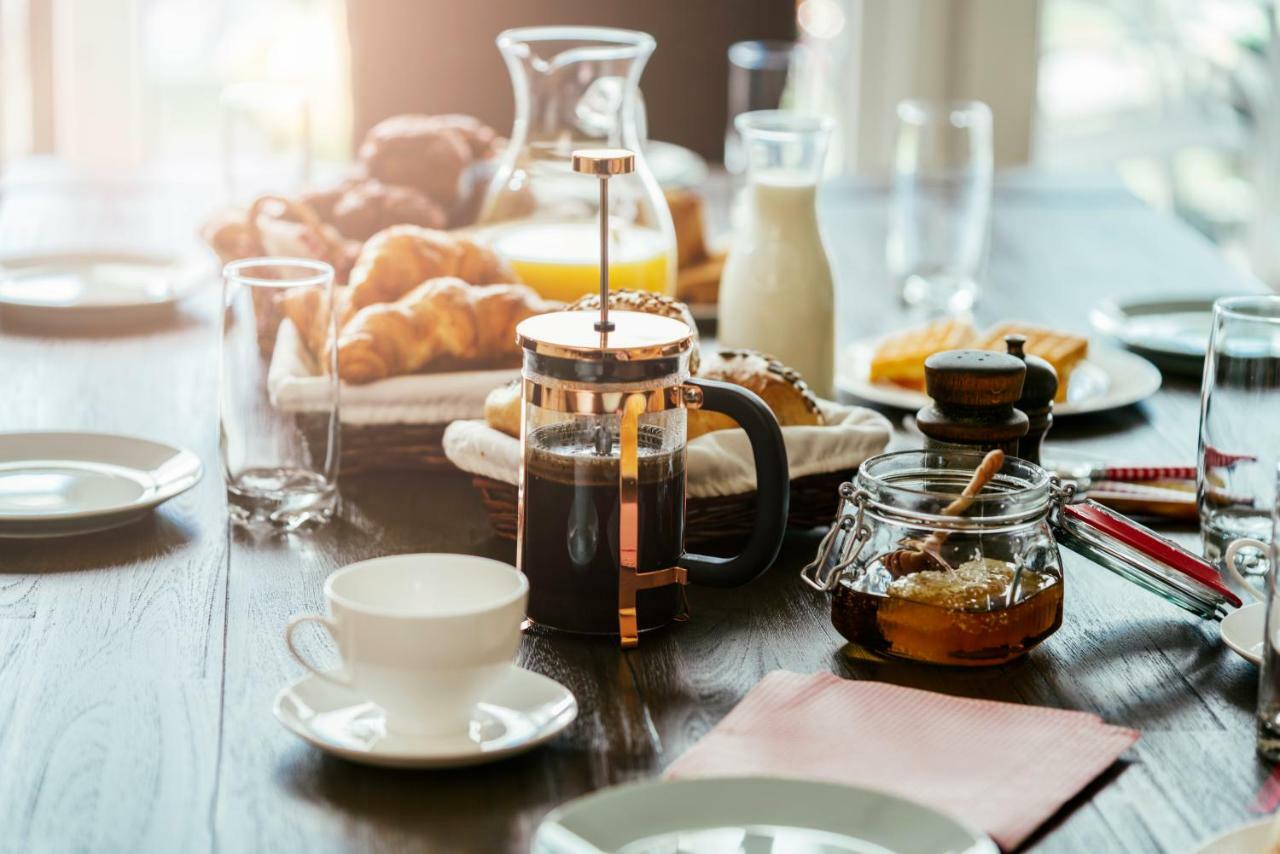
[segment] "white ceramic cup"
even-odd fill
[[[450,554],[411,554],[379,558],[352,564],[329,575],[324,587],[329,616],[304,615],[291,618],[283,637],[292,656],[317,677],[352,690],[384,708],[388,730],[407,735],[434,736],[467,733],[475,706],[485,692],[511,667],[518,645],[528,592],[527,578],[512,566],[487,558]],[[336,642],[342,662],[341,670],[326,672],[305,659],[294,644],[296,628],[309,621],[324,626]]]
[[[1241,585],[1249,596],[1258,601],[1263,601],[1264,597],[1236,567],[1236,558],[1239,550],[1248,547],[1266,554],[1270,554],[1270,545],[1259,540],[1250,538],[1240,538],[1231,542],[1224,553],[1224,565],[1233,578]]]

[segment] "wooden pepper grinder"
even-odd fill
[[[1019,358],[1003,353],[981,350],[952,350],[934,354],[925,361],[926,391],[934,402],[917,413],[917,424],[926,437],[926,448],[964,447],[984,451],[998,449],[1011,456],[1018,456],[1019,441],[1028,433],[1028,417],[1014,406],[1021,396],[1027,367]]]
[[[1058,391],[1059,379],[1052,365],[1042,358],[1024,353],[1026,337],[1019,334],[1009,334],[1004,339],[1009,354],[1023,360],[1026,366],[1026,374],[1017,408],[1026,414],[1029,420],[1028,432],[1019,442],[1018,457],[1033,463],[1040,464],[1042,442],[1053,423],[1053,403]]]

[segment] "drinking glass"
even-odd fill
[[[906,304],[930,314],[963,313],[973,306],[979,291],[978,280],[984,264],[989,235],[993,169],[992,114],[987,104],[977,101],[943,101],[903,100],[897,106],[898,126],[895,147],[886,261]]]
[[[221,93],[223,174],[224,190],[228,203],[246,204],[264,193],[295,194],[306,189],[311,179],[312,161],[311,120],[310,106],[306,96],[299,88],[281,83],[247,82],[226,86]]]
[[[1275,501],[1275,469],[1280,441],[1280,296],[1245,296],[1219,299],[1214,305],[1213,322],[1202,379],[1197,478],[1197,503],[1205,558],[1220,563],[1229,544],[1239,538],[1265,539],[1271,532],[1271,510]],[[1256,573],[1264,569],[1266,555],[1255,549],[1241,549],[1242,571]]]
[[[1280,601],[1277,597],[1277,572],[1267,572],[1263,587],[1264,626],[1256,718],[1256,747],[1260,756],[1271,762],[1280,761]],[[1250,549],[1264,553],[1270,566],[1275,566],[1280,551],[1277,547],[1277,539],[1280,535],[1280,506],[1273,503],[1269,536],[1265,541],[1241,538],[1228,547],[1227,557],[1229,573],[1246,586],[1255,599],[1259,597],[1245,578],[1232,569],[1240,565],[1235,560],[1235,552]],[[1272,473],[1280,478],[1280,470],[1272,469]]]
[[[288,258],[253,258],[232,262],[224,268],[223,309],[220,372],[220,448],[227,488],[229,513],[236,523],[290,530],[329,520],[335,507],[339,449],[339,389],[336,347],[336,321],[331,310],[334,274],[330,265],[316,260]],[[285,411],[278,399],[285,377],[272,375],[272,353],[281,359],[292,357],[306,364],[313,360],[291,323],[282,322],[281,300],[306,300],[316,312],[316,328],[325,330],[324,358],[328,365],[309,365],[315,374],[307,379],[305,412]]]
[[[728,48],[729,71],[728,84],[728,112],[724,156],[725,169],[732,174],[739,174],[745,170],[747,163],[740,136],[735,123],[736,117],[747,112],[779,109],[803,61],[805,48],[797,42],[777,40],[739,41]]]

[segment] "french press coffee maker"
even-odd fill
[[[759,397],[741,387],[689,376],[692,331],[680,320],[638,312],[610,311],[608,295],[608,179],[634,170],[635,156],[623,148],[576,151],[572,159],[574,172],[598,176],[600,196],[600,310],[557,312],[528,318],[516,328],[523,355],[522,459],[518,522],[517,565],[529,579],[528,618],[535,624],[565,631],[618,636],[624,648],[636,645],[641,631],[662,626],[684,613],[683,584],[734,586],[752,580],[772,563],[781,545],[789,504],[788,466],[781,432],[775,417]],[[756,466],[758,495],[755,522],[742,552],[730,559],[684,553],[686,410],[701,406],[732,416],[748,434]]]

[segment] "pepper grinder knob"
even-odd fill
[[[601,335],[601,346],[604,347],[607,334],[616,328],[609,318],[608,222],[609,218],[608,179],[615,175],[632,173],[635,169],[635,153],[626,149],[582,149],[572,153],[571,161],[573,172],[598,176],[599,182],[600,280],[600,320],[593,326]]]
[[[1053,404],[1058,392],[1059,380],[1055,370],[1050,363],[1039,357],[1025,353],[1026,336],[1011,333],[1004,338],[1008,354],[1023,360],[1026,366],[1025,378],[1017,407],[1026,414],[1029,420],[1028,433],[1019,440],[1018,456],[1030,462],[1040,464],[1042,442],[1053,423]]]

